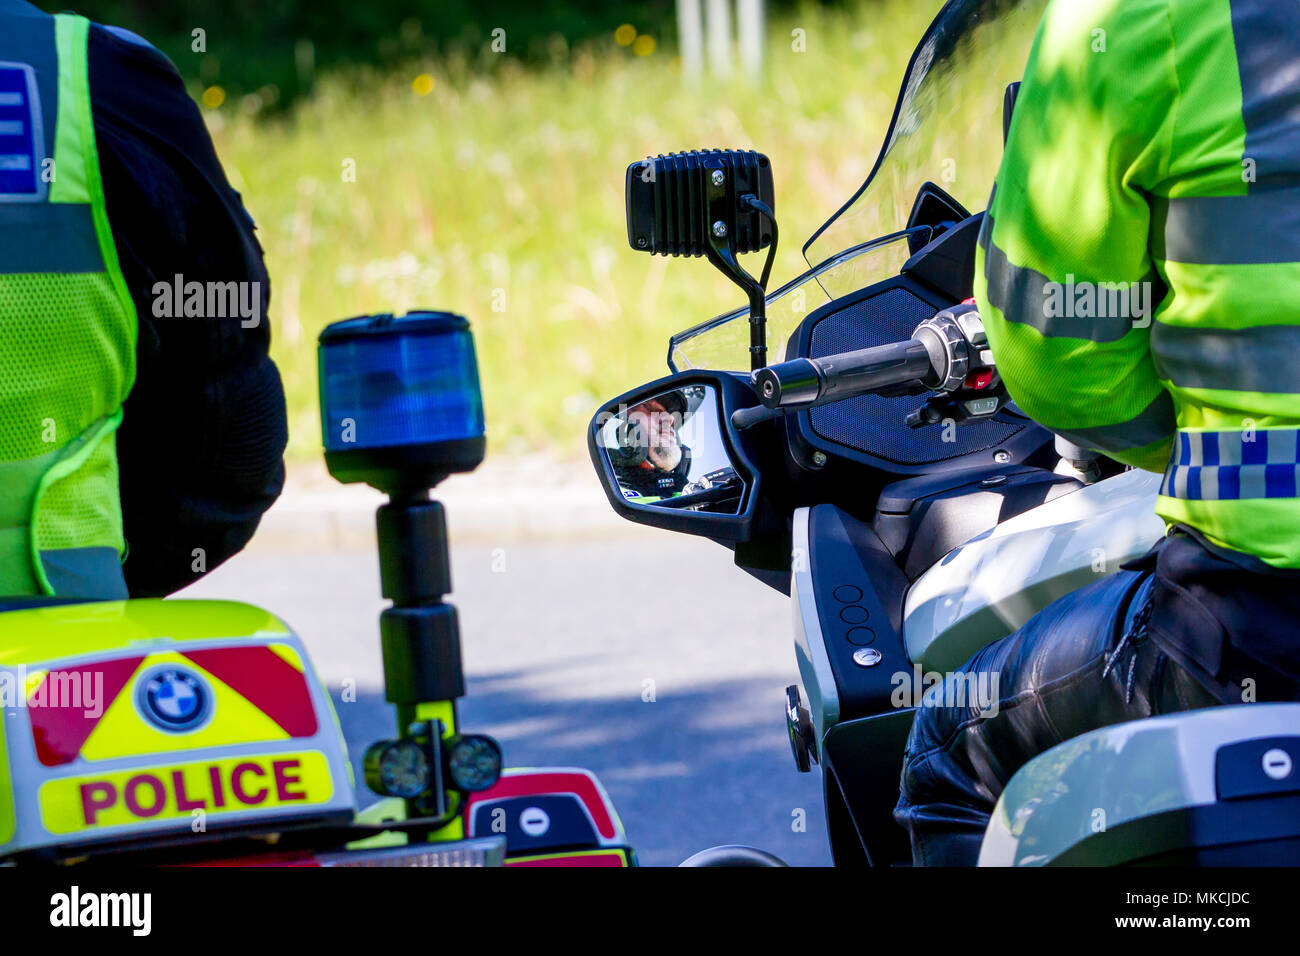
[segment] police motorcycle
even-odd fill
[[[341,482],[367,482],[389,495],[377,515],[382,593],[391,603],[379,617],[386,699],[396,708],[395,736],[372,744],[363,754],[364,784],[382,799],[360,812],[351,762],[329,694],[315,674],[303,640],[272,613],[243,603],[184,599],[81,602],[55,599],[0,603],[0,688],[5,716],[0,726],[0,863],[343,866],[632,866],[636,861],[609,797],[593,773],[576,767],[506,770],[496,741],[461,728],[456,701],[465,695],[456,611],[444,598],[451,590],[445,514],[429,490],[451,473],[472,471],[485,456],[484,419],[473,340],[466,319],[447,313],[362,316],[333,323],[319,337],[319,366],[323,435],[327,468]]]
[[[836,865],[906,865],[912,860],[906,834],[892,819],[906,739],[924,690],[960,669],[976,650],[1016,630],[1045,605],[1144,554],[1165,532],[1154,511],[1160,476],[1125,468],[1061,440],[1020,413],[1003,388],[977,314],[958,306],[969,298],[983,214],[970,214],[993,182],[1020,76],[1046,0],[949,0],[911,58],[880,158],[859,191],[803,246],[810,270],[768,295],[766,284],[777,240],[771,164],[752,151],[708,150],[663,155],[632,164],[627,177],[628,241],[634,250],[676,256],[704,256],[748,294],[748,305],[671,336],[667,376],[602,405],[589,428],[590,456],[616,513],[637,523],[712,539],[732,551],[736,566],[791,598],[799,684],[786,689],[784,707],[797,771],[821,770],[831,851]],[[1275,864],[1300,860],[1300,704],[1251,704],[1138,720],[1083,734],[1029,761],[1006,785],[984,837],[980,865]],[[677,432],[692,449],[692,472],[733,476],[719,487],[646,501],[622,484],[613,462],[634,453],[621,426],[632,410],[687,390],[702,390],[707,398]],[[721,847],[699,853],[684,866],[770,866],[782,861],[751,847]],[[965,683],[978,709],[996,703],[996,687]],[[766,266],[757,280],[737,260],[767,248]]]

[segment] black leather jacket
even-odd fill
[[[117,436],[125,536],[129,551],[123,570],[132,597],[169,594],[197,579],[195,549],[203,549],[203,567],[210,570],[244,547],[283,486],[287,422],[280,374],[269,357],[269,281],[252,220],[224,173],[201,115],[172,63],[157,50],[127,32],[92,24],[88,40],[88,70],[92,111],[108,214],[121,267],[138,314],[137,380],[125,403],[124,420]],[[153,307],[155,282],[172,282],[178,273],[187,281],[259,283],[261,323],[244,329],[239,318],[155,317]]]

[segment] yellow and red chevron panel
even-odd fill
[[[163,752],[312,737],[320,729],[307,680],[295,651],[287,645],[271,644],[160,651],[62,667],[29,676],[28,706],[37,758],[44,767],[67,765],[80,757],[92,761]],[[68,694],[60,689],[95,687],[93,694]],[[86,707],[86,698],[94,699],[96,706]]]

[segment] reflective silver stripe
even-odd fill
[[[1242,93],[1242,116],[1246,131],[1245,158],[1256,164],[1256,181],[1263,191],[1269,182],[1300,185],[1300,4],[1292,0],[1230,0],[1232,25]]]
[[[1203,497],[1213,500],[1220,497],[1219,481],[1219,466],[1206,467],[1202,464],[1200,491]]]
[[[115,548],[105,546],[50,550],[42,551],[40,555],[42,567],[55,595],[59,596],[93,598],[109,600],[126,599],[128,594],[118,553]]]
[[[1161,260],[1192,264],[1268,264],[1300,262],[1300,4],[1291,0],[1230,0],[1233,36],[1239,73],[1245,141],[1242,164],[1253,164],[1253,178],[1245,179],[1247,195],[1174,199],[1156,205],[1153,224],[1153,255]]]
[[[993,218],[986,214],[978,241],[985,252],[985,273],[989,303],[1002,312],[1007,321],[1032,327],[1045,337],[1082,339],[1096,343],[1106,343],[1121,340],[1136,327],[1133,314],[1082,317],[1075,315],[1049,315],[1048,303],[1054,287],[1064,302],[1072,305],[1073,297],[1063,282],[1049,278],[1037,270],[1012,264],[1006,254],[991,240],[995,225]],[[1160,280],[1154,271],[1140,282],[1155,284]]]
[[[1191,264],[1267,264],[1300,262],[1300,187],[1253,191],[1243,196],[1195,197],[1155,201],[1151,236],[1152,256],[1160,260]]]
[[[84,273],[105,271],[95,229],[91,204],[45,203],[28,204],[8,203],[0,204],[0,274],[41,273]]]
[[[1176,497],[1187,497],[1187,481],[1191,470],[1187,468],[1183,468],[1175,471],[1173,482],[1173,495]]]
[[[1268,455],[1267,464],[1295,464],[1300,463],[1300,459],[1297,455],[1298,443],[1298,436],[1296,431],[1283,429],[1270,429],[1263,432],[1267,440]]]
[[[1238,329],[1203,328],[1172,325],[1156,321],[1151,332],[1151,352],[1159,376],[1179,387],[1217,389],[1275,394],[1300,394],[1300,342],[1300,324],[1255,326]]]
[[[1068,430],[1053,428],[1054,433],[1087,448],[1119,452],[1147,447],[1172,436],[1176,430],[1176,419],[1172,400],[1168,392],[1162,390],[1144,411],[1129,421],[1116,424]]]

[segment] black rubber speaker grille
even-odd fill
[[[911,466],[930,464],[997,447],[1024,427],[990,422],[957,428],[955,442],[943,442],[944,428],[938,425],[914,430],[904,425],[906,415],[921,405],[923,397],[884,398],[877,396],[863,396],[814,409],[809,413],[812,431],[822,439],[899,464]],[[906,340],[920,322],[934,315],[936,309],[904,289],[894,288],[831,313],[818,320],[811,331],[810,357],[819,357]]]

